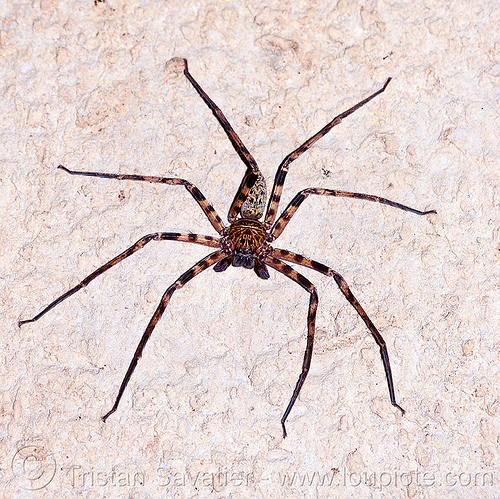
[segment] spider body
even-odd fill
[[[211,267],[217,272],[222,272],[230,266],[252,269],[262,279],[269,279],[269,267],[286,276],[303,288],[309,295],[309,307],[307,321],[307,340],[302,369],[291,398],[281,420],[283,437],[286,437],[285,422],[300,392],[309,371],[313,348],[318,297],[315,286],[306,278],[285,262],[292,263],[309,268],[334,279],[340,290],[364,322],[379,347],[387,381],[391,403],[404,414],[404,410],[396,402],[389,357],[385,341],[352,292],[343,277],[328,266],[285,249],[274,248],[271,244],[278,238],[302,203],[311,195],[353,198],[366,200],[390,206],[420,215],[435,213],[435,210],[421,211],[378,196],[321,188],[309,188],[297,193],[277,219],[278,209],[284,184],[290,164],[344,119],[385,90],[389,82],[390,77],[383,87],[336,117],[284,159],[278,168],[264,217],[267,198],[265,180],[254,159],[221,111],[202,89],[189,72],[186,60],[176,58],[171,61],[180,64],[186,77],[216,117],[247,169],[228,213],[228,227],[222,220],[198,188],[185,179],[123,174],[73,171],[59,164],[59,168],[70,174],[119,180],[155,182],[170,185],[182,185],[197,202],[220,237],[187,233],[160,232],[147,235],[89,275],[78,284],[56,299],[31,319],[19,321],[19,326],[36,321],[61,302],[87,285],[97,277],[144,247],[151,241],[178,241],[203,245],[216,249],[181,275],[164,293],[144,332],[121,384],[113,406],[102,418],[104,422],[116,409],[154,328],[162,316],[174,292],[200,273]]]
[[[246,199],[241,206],[241,217],[258,220],[263,216],[267,200],[267,190],[265,180],[262,174],[259,173],[254,184],[251,188]]]
[[[247,269],[254,269],[260,277],[258,269],[262,268],[262,258],[269,252],[269,246],[266,242],[267,234],[263,224],[257,220],[246,218],[241,218],[232,223],[227,230],[227,236],[223,236],[222,245],[228,249],[229,253],[228,257],[234,267],[243,267]],[[216,268],[215,271],[220,271],[225,270],[225,268]]]

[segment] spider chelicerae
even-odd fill
[[[140,341],[120,387],[112,408],[102,417],[103,422],[116,411],[125,389],[155,327],[162,316],[174,292],[203,271],[211,267],[217,272],[225,271],[230,265],[252,270],[262,279],[269,279],[269,267],[283,274],[310,293],[307,327],[307,343],[301,372],[290,400],[281,420],[283,438],[287,436],[285,422],[300,392],[308,373],[312,357],[318,296],[315,286],[306,278],[285,262],[293,263],[309,268],[334,279],[341,291],[363,320],[379,347],[386,375],[391,403],[404,414],[404,410],[396,401],[388,353],[385,341],[349,288],[343,277],[332,269],[323,264],[287,250],[270,246],[280,235],[304,200],[310,195],[331,196],[355,198],[376,202],[421,215],[436,213],[435,210],[421,211],[378,196],[323,188],[308,188],[298,192],[281,214],[277,217],[282,190],[290,164],[345,118],[386,90],[391,78],[377,91],[336,117],[300,146],[284,158],[278,167],[268,204],[265,180],[255,160],[231,126],[222,112],[200,86],[189,72],[186,59],[174,58],[170,62],[183,70],[185,76],[215,116],[247,169],[229,210],[227,227],[198,188],[185,179],[126,174],[74,171],[59,164],[59,168],[70,174],[121,180],[133,180],[184,186],[196,201],[220,237],[183,233],[161,232],[146,235],[120,254],[96,270],[71,289],[56,299],[33,318],[19,321],[19,326],[36,321],[57,305],[87,285],[96,278],[152,241],[170,240],[193,243],[215,248],[214,252],[205,257],[184,273],[166,290]]]

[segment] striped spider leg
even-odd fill
[[[259,211],[264,209],[266,201],[266,187],[264,179],[255,160],[242,141],[236,133],[222,112],[201,87],[190,73],[188,69],[188,64],[186,59],[181,59],[184,66],[184,73],[186,77],[212,112],[227,135],[231,143],[243,162],[247,166],[247,170],[238,189],[229,211],[228,216],[228,222],[233,223],[239,214],[241,209],[253,186],[257,183],[256,188],[251,193],[259,193],[255,202]]]
[[[281,195],[289,164],[304,152],[345,118],[385,90],[389,82],[390,77],[382,88],[335,118],[322,129],[284,159],[278,169],[269,201],[267,198],[265,180],[254,159],[219,108],[209,97],[189,72],[186,59],[176,58],[172,60],[182,65],[185,76],[212,112],[227,135],[234,148],[247,168],[228,213],[229,226],[225,226],[221,219],[197,187],[183,179],[126,174],[74,171],[60,165],[59,168],[70,174],[121,180],[143,181],[173,185],[183,185],[197,202],[220,237],[183,233],[160,232],[144,236],[132,246],[96,270],[74,287],[56,299],[31,319],[19,321],[19,325],[37,321],[50,310],[115,265],[132,255],[151,241],[170,240],[200,244],[217,249],[183,274],[166,290],[141,339],[122,382],[112,408],[102,418],[104,422],[115,411],[154,328],[160,319],[174,292],[200,273],[212,266],[216,272],[222,272],[230,266],[252,269],[262,279],[270,278],[268,266],[285,275],[305,289],[310,295],[307,342],[302,370],[289,403],[281,420],[283,437],[286,437],[285,422],[298,396],[309,371],[312,356],[318,296],[314,285],[285,262],[289,262],[307,267],[334,278],[341,291],[361,317],[379,345],[389,388],[391,403],[404,413],[403,409],[396,402],[387,348],[384,340],[348,287],[342,276],[324,265],[287,250],[272,248],[271,243],[278,238],[303,201],[311,194],[363,199],[384,204],[421,215],[430,214],[436,211],[420,211],[378,196],[319,188],[309,188],[298,193],[276,220]],[[264,221],[260,221],[264,214],[267,202],[267,211]]]
[[[293,393],[292,397],[281,420],[284,438],[286,434],[285,421],[296,400],[308,373],[311,361],[314,338],[315,320],[318,299],[315,287],[303,276],[281,260],[283,260],[307,267],[334,279],[345,297],[358,313],[366,325],[379,347],[388,385],[391,404],[400,410],[404,416],[405,411],[396,401],[394,386],[388,353],[385,341],[369,317],[353,294],[344,278],[332,269],[321,263],[284,249],[273,248],[264,260],[267,264],[296,282],[311,294],[308,319],[308,330],[306,351],[304,357],[302,371]],[[381,203],[420,215],[433,214],[436,210],[420,211],[380,197],[364,194],[317,188],[308,188],[298,193],[292,200],[275,223],[272,229],[268,231],[268,241],[275,241],[282,232],[303,201],[311,194],[349,197],[363,199]]]
[[[337,116],[322,128],[322,129],[307,140],[300,146],[285,157],[278,168],[269,201],[265,218],[265,225],[268,230],[271,227],[275,219],[281,197],[283,187],[290,164],[311,147],[315,143],[330,131],[332,128],[341,123],[342,120],[366,104],[374,98],[385,91],[392,78],[388,78],[382,88],[375,92],[352,107]]]
[[[31,319],[19,320],[19,326],[36,321],[61,302],[83,288],[100,275],[141,249],[148,243],[152,241],[170,240],[193,243],[219,249],[205,257],[184,273],[166,290],[141,339],[120,387],[119,391],[112,408],[102,418],[103,422],[116,410],[120,400],[153,330],[160,319],[174,292],[182,287],[189,281],[197,275],[221,260],[226,256],[217,237],[187,233],[176,233],[160,232],[147,235],[143,237],[130,247],[96,270],[71,289],[57,298]],[[171,185],[184,185],[188,191],[194,197],[213,226],[219,233],[223,233],[224,227],[221,219],[200,191],[188,181],[181,179],[103,173],[95,172],[79,172],[70,170],[60,164],[59,167],[70,174],[101,177],[122,180],[138,180],[163,183]]]
[[[266,263],[298,283],[311,294],[308,321],[308,331],[306,351],[304,357],[302,371],[291,399],[281,420],[284,437],[286,436],[285,421],[296,400],[307,375],[311,363],[314,335],[314,324],[318,300],[315,287],[303,276],[281,261],[283,260],[307,267],[319,272],[329,277],[333,277],[343,294],[359,314],[379,346],[384,367],[390,395],[391,404],[400,410],[404,416],[405,411],[396,401],[392,376],[388,353],[385,341],[369,317],[351,291],[344,278],[332,269],[323,264],[287,250],[274,248],[267,258]]]

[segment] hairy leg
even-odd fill
[[[317,292],[314,286],[311,282],[288,265],[277,258],[273,255],[270,255],[265,258],[265,263],[279,272],[285,275],[298,284],[311,294],[310,299],[308,317],[308,328],[307,341],[301,373],[289,403],[285,411],[281,420],[284,439],[287,435],[285,424],[287,418],[298,396],[307,376],[310,367],[313,349],[316,313],[318,304],[318,299]]]
[[[392,201],[382,197],[366,194],[319,188],[308,188],[298,193],[292,200],[284,211],[280,216],[270,231],[271,241],[277,239],[304,200],[311,194],[316,195],[356,198],[384,204],[389,206],[420,215],[435,214],[436,210],[420,211],[402,204]]]
[[[36,321],[57,305],[78,291],[86,286],[97,277],[105,272],[125,259],[144,247],[148,243],[153,240],[172,240],[195,243],[213,247],[221,247],[216,237],[191,234],[169,233],[155,233],[144,236],[133,245],[96,270],[75,286],[62,295],[58,297],[33,318],[19,321],[19,326],[28,323]]]
[[[205,270],[219,261],[225,256],[224,252],[220,250],[209,255],[202,259],[190,269],[179,277],[165,292],[138,345],[128,369],[122,382],[113,406],[102,418],[104,422],[111,414],[115,412],[119,404],[120,400],[141,356],[145,346],[149,339],[153,330],[163,314],[174,292],[182,287],[193,278]]]
[[[212,206],[198,188],[187,180],[175,178],[168,178],[153,176],[147,176],[131,174],[116,174],[96,172],[73,171],[59,164],[59,168],[73,175],[89,176],[121,180],[144,181],[154,183],[160,183],[168,185],[183,185],[196,201],[199,205],[209,220],[212,225],[219,234],[223,233],[224,225],[221,219]]]
[[[323,264],[286,250],[274,248],[271,254],[273,257],[281,259],[301,265],[310,268],[334,279],[345,297],[358,313],[366,325],[379,347],[385,371],[390,396],[391,404],[400,410],[404,416],[405,411],[396,401],[389,357],[385,341],[369,317],[351,291],[343,277],[332,269]]]
[[[290,164],[306,151],[316,142],[329,132],[330,130],[341,122],[345,118],[367,103],[375,97],[384,91],[391,80],[389,77],[382,88],[346,111],[338,115],[318,132],[287,156],[284,158],[277,171],[269,202],[265,220],[265,224],[267,229],[271,227],[274,222],[277,212],[282,192],[283,187]]]
[[[187,60],[183,59],[185,67],[184,74],[200,96],[212,112],[225,132],[234,148],[244,163],[247,167],[247,171],[244,176],[228,213],[228,220],[231,224],[238,215],[242,206],[259,175],[262,176],[257,164],[255,160],[232,127],[218,106],[214,103],[189,72],[188,67]]]

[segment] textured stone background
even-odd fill
[[[1,288],[1,382],[0,496],[27,497],[26,488],[40,488],[33,497],[137,498],[170,497],[344,497],[491,498],[500,495],[499,295],[500,273],[499,122],[498,3],[493,1],[363,2],[224,1],[180,2],[70,0],[27,2],[1,2],[0,180]],[[185,230],[215,234],[199,209],[183,188],[73,177],[55,168],[61,163],[73,169],[174,176],[194,181],[224,217],[245,169],[219,126],[188,82],[167,63],[174,56],[187,57],[193,74],[222,109],[254,155],[270,183],[281,159],[338,113],[380,87],[388,76],[395,78],[385,93],[339,126],[291,167],[284,196],[285,203],[301,188],[317,186],[378,194],[421,209],[437,209],[437,215],[424,217],[357,200],[308,199],[276,244],[325,262],[343,274],[388,343],[398,400],[408,413],[403,417],[391,406],[378,348],[359,318],[329,278],[303,271],[317,285],[320,298],[315,353],[309,377],[288,421],[289,438],[282,440],[280,420],[299,375],[305,342],[308,297],[303,290],[275,272],[267,283],[242,270],[207,271],[176,294],[155,331],[116,413],[104,424],[99,419],[111,406],[136,345],[166,286],[208,251],[203,247],[175,242],[153,243],[32,324],[18,328],[18,319],[30,317],[85,276],[148,232]]]

